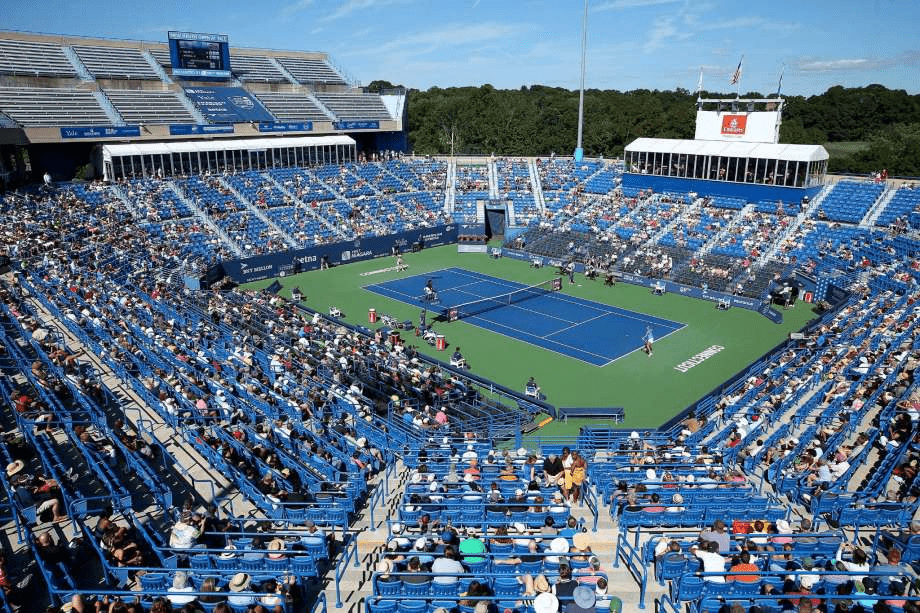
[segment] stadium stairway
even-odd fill
[[[174,181],[166,182],[173,191],[210,229],[220,237],[224,244],[228,246],[238,258],[245,255],[241,247],[201,209],[200,209]]]
[[[74,69],[80,79],[89,82],[95,82],[95,79],[77,55],[73,48],[70,46],[62,46],[61,48],[64,54],[73,66]]]
[[[671,232],[686,219],[686,216],[696,212],[702,205],[703,199],[697,198],[677,216],[667,224],[659,228],[658,232],[650,236],[649,240],[649,244],[658,244],[659,240],[668,233]]]
[[[302,247],[297,241],[265,215],[261,209],[250,201],[241,193],[228,181],[223,177],[219,177],[218,181],[227,189],[254,214],[258,218],[270,228],[282,237],[287,245],[295,249]]]
[[[399,459],[393,472],[396,476],[388,482],[389,493],[377,507],[372,522],[370,508],[366,506],[351,527],[357,539],[357,567],[352,559],[344,560],[341,552],[333,568],[329,571],[323,581],[323,591],[329,608],[349,613],[365,613],[365,600],[372,594],[371,582],[374,564],[386,546],[389,526],[386,520],[393,521],[398,517],[398,510],[410,472]],[[573,516],[583,521],[590,534],[592,551],[600,560],[609,580],[609,593],[620,597],[624,604],[624,611],[639,610],[640,595],[636,581],[622,562],[615,566],[618,539],[622,537],[617,522],[612,516],[609,506],[602,504],[599,513],[597,531],[592,531],[593,516],[586,506],[574,507],[571,512]],[[649,608],[654,599],[667,592],[650,579],[644,605]],[[339,594],[336,595],[335,568],[339,568]],[[339,595],[343,604],[340,609],[334,609]],[[373,483],[374,487],[381,487],[382,475]]]
[[[291,85],[300,85],[296,79],[275,57],[271,56],[267,56],[268,61],[289,81]],[[325,108],[319,105],[317,105],[322,109]]]
[[[448,161],[447,174],[446,172],[445,198],[444,209],[446,213],[452,217],[454,212],[456,196],[456,159],[451,157]]]
[[[183,106],[195,120],[196,123],[200,125],[208,124],[209,122],[197,106],[186,94],[184,89],[175,85],[172,89],[178,99]]]
[[[157,60],[153,56],[148,49],[143,49],[142,55],[154,71],[165,84],[173,84],[172,80]]]
[[[736,213],[729,223],[713,236],[703,245],[699,251],[701,257],[709,254],[714,247],[722,244],[733,228],[744,219],[744,216],[750,213],[755,209],[753,203],[747,203],[743,208],[736,212]]]
[[[315,214],[312,208],[305,203],[278,181],[270,173],[264,173],[260,176],[269,181],[279,190],[291,199],[291,201],[297,204],[299,208],[306,211],[317,220],[325,226],[337,236],[341,238],[345,238],[340,231],[323,216]]]
[[[894,197],[900,185],[895,185],[888,183],[883,193],[873,206],[869,210],[858,225],[867,228],[872,229],[879,217]]]
[[[536,159],[532,158],[528,161],[528,166],[532,190],[534,199],[541,217],[542,218],[546,210],[544,196],[542,190],[542,183],[540,179],[539,171],[536,163]]]
[[[489,197],[492,199],[498,199],[500,196],[497,168],[494,158],[490,158],[488,165],[489,189]]]
[[[92,91],[92,94],[108,117],[112,122],[112,126],[121,126],[125,125],[125,121],[124,121],[107,96],[100,90]]]

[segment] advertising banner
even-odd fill
[[[251,94],[242,88],[238,87],[188,87],[184,90],[187,95],[209,121],[219,124],[226,124],[250,122],[270,122],[274,119]]]
[[[435,227],[417,229],[392,235],[357,239],[338,243],[245,258],[221,263],[224,270],[236,283],[244,283],[319,269],[324,258],[331,266],[391,255],[394,245],[405,251],[412,245],[418,243],[423,247],[431,247],[457,243],[457,224],[449,224]]]
[[[74,127],[60,127],[61,139],[92,138],[105,138],[136,137],[140,136],[140,126],[113,126],[109,127],[91,126],[76,126]]]
[[[721,134],[731,136],[743,136],[745,133],[747,121],[747,115],[726,115],[722,117]]]

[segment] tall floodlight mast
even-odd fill
[[[584,98],[585,76],[587,36],[588,0],[584,0],[584,7],[582,36],[581,63],[580,87],[578,121],[577,143],[574,155],[575,162],[581,161],[584,153],[582,144],[584,111]]]

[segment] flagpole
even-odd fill
[[[581,59],[581,67],[580,84],[578,113],[577,142],[574,154],[574,158],[576,162],[580,162],[583,157],[583,149],[582,138],[583,134],[584,102],[585,71],[586,57],[587,35],[588,4],[588,0],[584,0],[584,10],[582,34]]]
[[[744,56],[743,54],[741,60],[739,63],[738,75],[737,84],[736,95],[736,99],[740,99],[740,95],[741,83],[743,76],[743,62]]]
[[[777,89],[777,98],[781,98],[781,92],[782,82],[786,65],[783,63]]]
[[[699,102],[701,99],[701,94],[703,86],[703,68],[701,65],[700,69],[698,82],[697,95],[698,93],[697,101]]]

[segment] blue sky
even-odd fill
[[[365,84],[377,78],[420,88],[490,84],[503,89],[536,84],[578,88],[582,0],[289,0],[150,3],[130,0],[93,5],[76,2],[61,3],[50,10],[36,10],[34,2],[4,0],[4,29],[163,41],[169,29],[229,34],[231,45],[326,51],[349,78]],[[812,95],[838,84],[850,87],[877,83],[915,93],[920,92],[920,39],[915,32],[920,19],[920,1],[884,2],[877,0],[768,0],[761,2],[697,0],[590,0],[586,86],[607,89],[696,89],[700,66],[704,73],[704,89],[731,92],[728,78],[744,54],[742,91],[774,92],[782,66],[786,65],[782,93]]]

